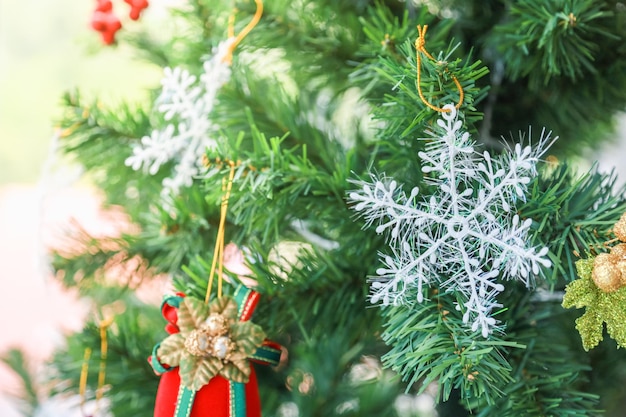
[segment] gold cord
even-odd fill
[[[88,373],[89,360],[92,352],[91,348],[87,347],[85,350],[84,355],[79,382],[79,395],[81,400],[80,404],[80,408],[83,415],[85,415],[84,409],[86,394],[87,379]]]
[[[111,317],[102,321],[99,326],[101,344],[100,348],[101,352],[98,377],[98,383],[96,391],[96,407],[94,415],[98,415],[100,401],[103,395],[103,389],[105,381],[106,367],[106,362],[108,349],[107,330],[113,322],[113,317]],[[83,414],[85,416],[84,407],[85,403],[87,382],[89,363],[92,351],[91,348],[86,348],[84,355],[79,382],[79,395],[81,399],[80,407]]]
[[[229,17],[228,24],[228,30],[227,35],[229,39],[235,37],[234,32],[234,27],[235,15],[237,10],[235,9],[233,9],[233,11]]]
[[[235,38],[233,42],[230,46],[227,54],[223,60],[228,63],[232,63],[232,58],[234,51],[242,40],[246,37],[253,28],[257,25],[261,18],[263,13],[263,4],[262,0],[255,0],[257,8],[255,13],[252,19],[244,28]],[[234,37],[234,12],[229,19],[228,36],[230,38]]]
[[[228,180],[223,181],[222,189],[225,191],[221,204],[220,219],[212,263],[209,277],[209,281],[205,298],[205,303],[208,303],[212,289],[215,273],[216,265],[218,268],[218,282],[217,297],[221,299],[222,293],[223,271],[224,239],[227,209],[233,182],[236,164],[229,161],[230,169]]]
[[[416,52],[416,56],[417,76],[416,85],[420,99],[430,108],[438,112],[449,112],[449,110],[435,106],[426,99],[421,89],[421,57],[420,52],[427,56],[430,60],[435,61],[435,58],[425,49],[425,36],[428,26],[429,25],[417,25],[418,32],[418,36],[415,42]],[[459,92],[460,97],[458,102],[455,106],[455,108],[459,109],[464,99],[464,92],[462,87],[456,76],[451,73],[451,77]]]

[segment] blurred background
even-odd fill
[[[98,97],[105,102],[147,100],[147,88],[158,85],[162,70],[137,61],[124,47],[102,47],[99,36],[88,26],[96,0],[0,0],[0,284],[4,295],[0,304],[0,354],[12,347],[21,347],[27,352],[32,369],[41,369],[56,344],[63,342],[63,333],[80,328],[87,307],[71,293],[63,291],[52,279],[46,264],[45,247],[62,243],[62,231],[76,222],[92,234],[107,233],[116,226],[99,211],[99,196],[80,176],[80,170],[69,161],[60,160],[54,154],[55,120],[59,117],[60,98],[65,91],[79,88],[85,97]],[[618,168],[620,183],[626,179],[626,117],[621,117],[613,143],[597,150],[589,150],[580,164],[585,169],[597,158],[603,171]],[[0,364],[0,417],[19,417],[11,399],[11,393],[19,392],[18,380],[4,364]],[[148,24],[156,22],[166,1],[152,1],[141,21],[127,24]],[[51,412],[45,415],[70,415]]]
[[[63,243],[59,240],[65,228],[76,222],[92,233],[107,233],[114,225],[100,212],[98,195],[80,178],[80,170],[68,161],[62,161],[53,155],[55,122],[59,116],[61,95],[66,91],[79,88],[86,97],[98,97],[105,102],[117,102],[123,99],[143,100],[147,98],[146,88],[158,85],[162,71],[136,60],[122,47],[102,47],[99,35],[90,29],[91,14],[96,4],[95,0],[0,0],[0,284],[4,295],[0,304],[0,356],[10,347],[21,347],[27,353],[32,369],[40,369],[56,344],[63,342],[63,333],[81,328],[86,308],[73,294],[65,292],[53,281],[46,265],[45,246]],[[0,364],[0,417],[19,417],[10,395],[19,391],[18,380],[4,364]],[[140,22],[144,25],[162,9],[163,2],[153,1]],[[48,415],[65,415],[51,411]]]

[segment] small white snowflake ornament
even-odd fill
[[[141,143],[134,146],[132,155],[124,162],[135,170],[143,169],[154,175],[160,170],[163,164],[173,161],[173,173],[163,180],[162,196],[177,195],[182,187],[192,185],[193,178],[197,176],[202,168],[202,157],[207,148],[214,148],[216,144],[216,135],[218,128],[211,120],[210,116],[217,101],[217,95],[223,85],[227,83],[231,76],[231,68],[226,58],[235,39],[231,38],[222,42],[214,49],[213,54],[203,65],[203,72],[199,78],[180,68],[165,68],[161,93],[156,101],[155,106],[169,124],[163,129],[155,129],[150,136],[143,136]]]
[[[444,290],[460,293],[464,302],[456,307],[464,312],[463,321],[471,325],[472,331],[481,330],[483,337],[488,337],[498,323],[492,316],[493,309],[500,306],[495,297],[505,289],[500,280],[519,280],[529,287],[532,283],[531,276],[539,274],[541,266],[550,267],[551,263],[547,258],[548,248],[529,247],[528,234],[532,219],[521,220],[516,211],[516,202],[524,200],[527,185],[536,174],[536,163],[547,148],[549,134],[542,137],[534,148],[518,144],[502,156],[494,158],[486,151],[481,154],[477,152],[468,132],[463,131],[454,106],[447,105],[436,130],[428,140],[424,151],[419,153],[427,182],[437,189],[432,195],[419,198],[419,190],[415,186],[407,196],[394,180],[372,176],[372,183],[361,182],[361,189],[350,194],[353,207],[365,220],[367,226],[377,222],[376,233],[388,232],[392,255],[381,256],[384,267],[379,268],[371,286],[371,301],[385,305],[397,305],[412,301],[415,292],[417,302],[422,302],[424,286],[436,285]]]

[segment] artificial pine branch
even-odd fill
[[[481,398],[472,405],[481,417],[496,416],[542,415],[565,416],[596,416],[599,412],[598,402],[599,398],[590,387],[588,377],[590,371],[589,358],[584,355],[580,346],[570,336],[572,315],[561,309],[558,302],[541,300],[519,288],[513,287],[504,297],[517,301],[515,305],[503,313],[502,319],[507,321],[507,335],[504,339],[524,344],[524,349],[511,349],[505,355],[512,367],[511,377],[515,381],[504,386],[503,395],[491,404],[487,404]]]
[[[39,383],[36,379],[36,373],[30,364],[28,358],[22,350],[15,348],[11,348],[4,352],[0,357],[0,361],[10,368],[20,379],[19,383],[21,386],[19,392],[6,392],[17,400],[17,407],[23,415],[30,416],[34,415],[40,403]]]
[[[562,289],[565,283],[576,279],[575,261],[589,252],[594,252],[603,247],[607,241],[611,239],[610,230],[626,209],[626,186],[616,187],[617,178],[615,172],[601,173],[595,165],[586,173],[577,176],[566,162],[554,167],[546,166],[543,174],[539,176],[530,188],[530,194],[527,200],[520,208],[521,217],[534,219],[534,237],[536,244],[551,246],[549,256],[554,266],[550,274],[545,277],[552,288],[558,287]]]
[[[518,205],[518,217],[531,223],[530,244],[550,247],[549,257],[556,266],[536,293],[510,285],[500,294],[508,308],[492,312],[507,328],[484,339],[468,331],[453,303],[462,301],[452,292],[431,294],[427,303],[383,310],[366,308],[367,278],[375,273],[383,240],[371,231],[361,231],[345,201],[351,178],[365,178],[372,169],[432,192],[415,157],[425,144],[414,140],[440,116],[423,106],[416,90],[415,26],[431,23],[427,46],[437,60],[423,60],[421,88],[428,100],[438,104],[459,99],[450,74],[457,76],[465,92],[465,123],[469,132],[481,131],[481,111],[491,105],[485,141],[519,129],[547,127],[562,137],[559,154],[580,154],[585,143],[599,143],[612,115],[626,104],[625,48],[620,43],[622,13],[613,1],[568,3],[530,1],[433,2],[419,6],[393,1],[320,0],[312,2],[268,1],[264,18],[234,53],[233,78],[222,90],[213,117],[225,139],[206,155],[211,164],[165,208],[156,203],[164,175],[148,176],[123,166],[132,146],[161,122],[143,106],[122,106],[108,111],[68,95],[65,105],[63,151],[80,161],[111,203],[124,206],[138,232],[122,236],[119,251],[107,251],[103,241],[93,242],[84,252],[58,260],[59,271],[70,277],[82,275],[96,290],[100,269],[111,256],[140,256],[153,271],[173,274],[176,289],[203,296],[217,229],[224,174],[216,159],[238,162],[227,218],[226,240],[236,242],[244,250],[263,298],[255,317],[290,350],[291,360],[280,369],[259,371],[265,416],[296,410],[300,416],[337,415],[396,415],[393,400],[408,387],[375,364],[373,380],[352,378],[369,356],[384,357],[385,366],[397,371],[417,388],[437,380],[441,399],[462,398],[464,407],[482,415],[594,415],[598,403],[593,388],[610,398],[612,389],[601,382],[604,375],[622,379],[606,364],[624,358],[614,351],[591,360],[579,351],[571,314],[563,313],[552,291],[572,279],[572,265],[582,248],[602,243],[606,225],[624,211],[623,190],[614,191],[614,177],[593,171],[579,180],[562,167],[533,181],[525,203]],[[163,323],[154,307],[141,306],[118,319],[107,364],[115,416],[138,415],[151,407],[156,380],[146,366],[147,347],[161,336]],[[148,48],[145,57],[159,65],[181,66],[198,75],[204,55],[226,37],[232,3],[195,0],[175,13],[177,26],[166,41],[139,33],[131,42]],[[84,346],[98,347],[97,329],[92,326],[81,336],[71,337],[68,351],[56,357],[70,390],[75,392]],[[253,13],[253,2],[240,1],[234,27],[238,31]],[[286,242],[299,248],[288,261],[276,259]],[[485,64],[501,78],[484,101],[490,87]],[[522,48],[501,48],[508,35],[521,43]],[[538,31],[545,19],[557,23],[544,32]],[[572,26],[568,6],[580,26]],[[105,297],[94,300],[99,306],[110,301]]]
[[[108,203],[127,205],[129,200],[134,200],[131,206],[126,207],[126,211],[133,218],[146,211],[146,207],[153,198],[152,193],[157,192],[156,184],[149,177],[134,174],[120,162],[130,154],[130,143],[136,141],[151,124],[148,114],[141,109],[123,105],[114,110],[102,109],[99,103],[85,104],[79,92],[65,94],[63,101],[65,113],[60,123],[61,132],[60,151],[85,168],[89,178],[102,190]],[[141,193],[137,192],[141,188]]]
[[[418,392],[422,392],[432,383],[438,383],[438,396],[441,401],[448,401],[453,389],[459,389],[464,404],[470,404],[472,400],[480,399],[490,404],[503,395],[502,388],[512,383],[511,366],[508,362],[506,352],[517,349],[524,349],[525,346],[513,340],[509,341],[494,336],[487,340],[482,339],[477,332],[466,332],[461,313],[454,307],[457,300],[452,294],[432,290],[428,300],[422,303],[414,303],[409,306],[395,306],[385,307],[382,314],[385,320],[385,331],[382,336],[390,348],[383,358],[383,364],[400,374],[409,387],[419,383]],[[420,346],[415,351],[412,346]]]
[[[507,70],[513,78],[528,77],[531,88],[537,89],[546,84],[554,77],[564,76],[575,81],[589,74],[597,73],[594,55],[601,51],[601,45],[606,42],[614,42],[621,39],[606,28],[610,25],[615,12],[605,5],[590,0],[574,2],[523,0],[510,5],[510,19],[496,31],[502,34],[503,42],[500,47],[507,65]],[[535,51],[531,56],[530,51]]]
[[[154,407],[154,394],[157,384],[152,370],[146,359],[149,355],[146,351],[146,346],[151,346],[158,340],[162,326],[161,316],[155,306],[148,306],[138,301],[132,296],[119,297],[120,289],[110,288],[100,292],[100,305],[106,305],[112,301],[103,294],[116,295],[115,305],[118,310],[123,306],[115,317],[113,326],[107,331],[107,340],[108,350],[105,364],[105,395],[111,412],[118,417],[146,415],[146,411]],[[67,346],[57,351],[52,361],[49,378],[56,383],[53,387],[51,395],[62,395],[76,392],[83,367],[84,350],[87,346],[93,350],[87,371],[87,387],[84,400],[93,400],[98,386],[101,353],[101,334],[98,323],[89,321],[81,332],[67,337]]]

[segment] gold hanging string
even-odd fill
[[[100,401],[103,395],[103,389],[105,381],[106,367],[106,362],[108,349],[107,330],[113,322],[113,317],[111,317],[100,322],[99,328],[101,343],[100,349],[101,353],[99,366],[98,381],[96,392],[96,407],[94,415],[98,415]],[[79,382],[79,395],[81,399],[80,407],[83,414],[85,416],[84,408],[86,396],[86,391],[88,374],[89,362],[92,352],[91,348],[86,348],[84,355]]]
[[[228,24],[228,31],[227,33],[228,39],[236,37],[235,36],[234,31],[234,27],[235,15],[237,10],[235,8],[229,17]]]
[[[252,19],[236,37],[230,46],[227,54],[224,59],[224,61],[230,64],[232,62],[232,58],[234,51],[242,40],[246,37],[253,28],[257,25],[261,18],[263,13],[263,4],[262,0],[255,0],[257,8],[255,13]],[[228,34],[229,38],[234,37],[234,13],[230,15],[229,21]]]
[[[220,243],[220,250],[218,268],[218,298],[221,298],[222,294],[223,274],[223,264],[225,232],[225,224],[226,218],[229,199],[232,187],[232,183],[234,178],[235,168],[235,164],[231,162],[230,168],[229,177],[225,187],[226,188],[224,198],[223,196],[221,207],[221,213],[220,222],[221,226]]]
[[[88,371],[89,362],[92,351],[88,346],[85,350],[84,355],[79,382],[80,409],[83,415],[85,415],[84,408],[86,395],[86,391]]]
[[[220,219],[212,263],[209,276],[209,280],[207,290],[205,297],[205,303],[208,303],[212,289],[216,267],[217,265],[218,271],[217,277],[218,283],[217,295],[220,299],[222,295],[223,269],[223,263],[225,228],[227,209],[234,177],[236,164],[229,160],[230,170],[228,180],[223,181],[222,188],[224,192],[221,204]]]
[[[105,380],[106,366],[106,361],[108,352],[107,329],[112,325],[113,321],[113,317],[109,317],[108,319],[103,320],[100,324],[101,352],[98,380],[98,384],[96,392],[96,411],[97,413],[99,401],[103,395],[103,389]]]
[[[436,61],[434,57],[425,49],[425,36],[428,26],[429,25],[417,25],[418,32],[418,36],[415,42],[416,52],[417,78],[416,85],[420,99],[430,108],[438,112],[449,112],[449,110],[438,107],[430,103],[425,97],[421,89],[421,53],[427,56],[431,61]],[[464,92],[460,83],[455,75],[451,73],[451,77],[459,92],[460,97],[458,102],[455,106],[455,108],[459,109],[464,99]]]

